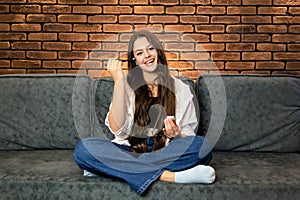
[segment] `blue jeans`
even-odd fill
[[[99,175],[104,174],[121,179],[127,182],[134,191],[141,195],[147,190],[152,183],[158,179],[165,170],[173,172],[185,170],[200,164],[208,164],[212,158],[212,154],[211,149],[207,142],[204,143],[204,138],[200,136],[187,136],[189,137],[180,138],[172,140],[169,145],[156,152],[151,152],[152,147],[148,148],[150,152],[138,154],[130,152],[130,147],[113,143],[108,140],[100,138],[86,138],[82,140],[76,145],[74,153],[74,161],[80,168]],[[152,142],[147,139],[148,142]]]

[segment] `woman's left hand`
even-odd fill
[[[164,120],[165,128],[163,128],[163,131],[166,137],[172,139],[170,138],[174,138],[177,137],[180,133],[180,128],[175,122],[175,120],[169,119],[168,118]]]

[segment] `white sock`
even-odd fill
[[[183,171],[175,172],[175,182],[178,183],[213,183],[215,179],[215,171],[213,167],[202,165],[198,165],[190,169],[188,169]]]

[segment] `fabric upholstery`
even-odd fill
[[[203,135],[208,134],[210,127],[210,134],[221,130],[215,127],[222,125],[220,136],[214,150],[251,151],[293,152],[300,152],[300,77],[286,76],[240,75],[204,75],[197,80],[196,90],[200,104],[201,117],[199,134]],[[219,120],[217,124],[212,118],[214,114],[216,119],[220,119],[220,116],[225,116],[225,121]],[[223,93],[222,87],[225,88],[225,96]],[[224,114],[224,104],[226,112]]]
[[[87,76],[77,76],[65,75],[61,76],[23,75],[0,76],[0,150],[40,149],[73,148],[81,136],[85,137],[90,134],[91,121],[90,112],[90,104],[91,100],[90,89],[91,79]],[[80,134],[77,133],[77,129],[80,130]]]
[[[139,197],[125,182],[107,177],[103,176],[93,177],[83,177],[82,172],[73,162],[73,150],[31,150],[29,151],[0,151],[0,177],[1,199],[8,199],[13,196],[17,199],[128,199],[238,199],[263,199],[267,200],[286,199],[297,199],[300,194],[300,155],[296,153],[269,153],[247,152],[215,152],[211,164],[216,170],[217,179],[215,183],[210,185],[200,184],[184,184],[170,183],[159,181],[155,183],[145,195],[144,197]]]

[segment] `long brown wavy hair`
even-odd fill
[[[168,115],[175,116],[175,108],[174,79],[170,75],[164,50],[162,45],[156,36],[150,32],[146,30],[142,30],[134,33],[131,38],[129,42],[128,51],[128,67],[129,71],[128,74],[127,81],[130,87],[134,90],[135,94],[135,101],[134,126],[142,127],[146,127],[150,122],[149,109],[151,102],[151,97],[153,97],[151,90],[144,80],[142,69],[134,62],[134,54],[133,50],[134,42],[139,38],[146,37],[149,43],[157,50],[158,56],[158,64],[156,70],[158,74],[158,89],[157,104],[161,105],[160,108],[160,113],[166,116]],[[142,129],[137,129],[133,128],[131,135],[128,139],[131,146],[132,151],[138,153],[142,153],[147,151],[146,135],[140,135],[143,133],[137,133]],[[153,137],[154,141],[155,151],[164,147],[167,139],[162,130],[161,130]]]

